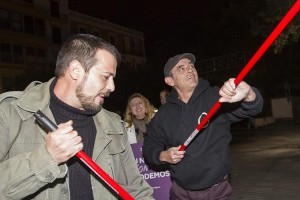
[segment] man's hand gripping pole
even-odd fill
[[[121,197],[125,200],[134,200],[133,198],[107,174],[82,150],[75,155],[88,167],[100,178],[112,189]],[[37,111],[34,115],[37,121],[49,131],[55,131],[58,127],[45,115],[40,111]]]
[[[260,58],[270,46],[282,31],[298,12],[300,8],[300,0],[297,0],[272,32],[261,46],[249,61],[243,69],[238,75],[234,81],[236,86],[240,85],[239,84],[252,68]],[[191,142],[202,128],[221,106],[221,102],[217,101],[204,119],[200,122],[196,128],[185,142],[180,146],[179,150],[182,151],[186,149],[186,148]]]

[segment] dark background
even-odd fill
[[[124,111],[127,99],[133,92],[139,92],[148,97],[155,106],[159,108],[159,90],[167,85],[163,82],[163,66],[169,57],[182,52],[190,52],[196,55],[198,61],[237,52],[244,52],[247,61],[249,60],[282,18],[295,1],[247,0],[218,0],[214,1],[204,0],[188,0],[184,1],[174,0],[153,1],[147,0],[112,0],[108,1],[76,0],[71,0],[69,4],[70,8],[88,15],[108,20],[114,23],[144,32],[147,63],[142,67],[133,71],[128,70],[125,66],[121,66],[117,73],[116,84],[116,90],[105,104],[108,109]],[[300,62],[299,55],[300,46],[298,41],[299,23],[299,14],[257,63],[244,80],[260,89],[266,100],[266,104],[264,114],[268,114],[270,110],[268,105],[270,98],[282,97],[292,95],[300,96],[299,67]],[[202,75],[200,66],[196,64],[199,75],[209,80],[215,85],[221,86],[224,81],[231,77],[236,77],[242,68]]]

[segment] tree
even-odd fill
[[[252,21],[252,34],[256,35],[260,35],[266,37],[273,29],[288,11],[292,6],[295,1],[289,0],[276,0],[278,1],[270,0],[264,0],[266,5],[265,9],[258,12],[258,18],[261,20],[256,21]],[[292,42],[297,42],[299,38],[300,32],[299,34],[300,28],[300,18],[296,16],[289,24],[276,40],[273,45],[275,54],[281,53],[284,47]]]

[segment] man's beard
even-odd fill
[[[86,96],[83,92],[84,83],[81,84],[81,85],[76,88],[76,95],[79,101],[84,109],[84,110],[88,111],[99,112],[102,108],[102,103],[96,104],[95,102],[94,104],[96,96]]]

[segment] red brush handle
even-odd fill
[[[125,200],[134,200],[134,198],[132,197],[121,187],[107,174],[83,151],[80,151],[75,155],[83,162],[96,174],[108,185],[118,194]]]
[[[121,197],[125,200],[135,200],[121,187],[107,174],[86,154],[83,150],[81,150],[75,155],[88,167],[112,189]],[[49,131],[54,131],[58,128],[56,124],[55,124],[44,114],[43,114],[40,110],[35,113],[34,112],[34,116],[38,122],[42,125]]]
[[[242,70],[235,79],[234,83],[235,83],[236,87],[244,78],[260,58],[270,46],[282,31],[287,25],[295,16],[298,12],[300,8],[300,0],[297,0],[284,17],[279,23],[276,27],[257,51]],[[219,101],[215,103],[215,104],[204,119],[203,119],[186,141],[180,147],[179,151],[185,150],[185,149],[195,137],[197,134],[213,115],[220,107],[221,103]]]

